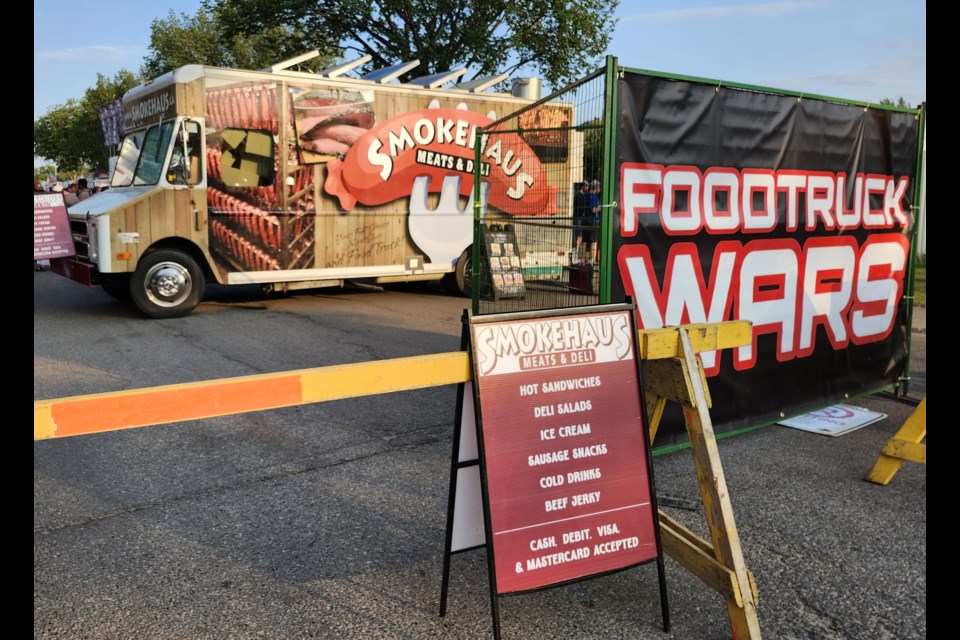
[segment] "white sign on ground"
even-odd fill
[[[820,410],[778,422],[779,425],[831,436],[839,436],[874,423],[887,417],[887,414],[868,410],[863,408],[844,404],[837,404]]]

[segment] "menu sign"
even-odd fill
[[[35,195],[34,224],[34,260],[71,256],[76,254],[64,200],[62,193],[39,193]]]
[[[481,228],[481,271],[483,278],[481,293],[496,300],[503,298],[522,298],[526,295],[523,271],[516,235],[511,225],[502,226],[496,225],[489,227],[485,225]]]
[[[640,393],[635,332],[630,309],[517,320],[477,321],[471,327],[480,422],[481,458],[484,467],[497,594],[525,591],[632,566],[658,557],[655,511],[651,501],[652,485]]]

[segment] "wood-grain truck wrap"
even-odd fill
[[[534,99],[472,88],[431,88],[431,83],[402,83],[323,75],[284,69],[255,71],[187,65],[131,90],[123,97],[124,135],[109,189],[68,209],[77,256],[55,260],[53,271],[132,302],[149,317],[166,318],[188,315],[201,301],[206,283],[260,285],[266,292],[339,285],[354,281],[372,283],[441,279],[449,291],[469,296],[473,232],[473,182],[477,128],[533,103]],[[543,164],[519,135],[500,137],[482,148],[481,210],[501,216],[548,216],[556,213],[558,185],[550,185]]]

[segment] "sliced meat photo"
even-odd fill
[[[293,105],[298,135],[298,142],[301,149],[319,154],[343,157],[352,145],[358,140],[374,125],[375,119],[370,101],[361,92],[348,90],[316,89],[294,96]]]

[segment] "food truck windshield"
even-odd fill
[[[173,120],[130,132],[123,139],[114,174],[111,183],[112,187],[151,185],[157,184],[162,176],[163,164],[168,154],[175,122]]]

